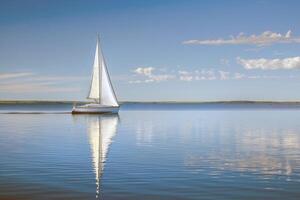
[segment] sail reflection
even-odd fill
[[[100,187],[101,179],[104,169],[105,162],[107,158],[109,148],[112,142],[112,140],[116,133],[117,129],[118,121],[119,119],[117,114],[113,115],[104,115],[90,116],[87,118],[88,126],[88,133],[90,146],[92,155],[93,165],[95,175],[96,183],[96,198],[99,198],[100,192]]]

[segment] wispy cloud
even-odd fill
[[[151,76],[154,69],[153,67],[139,67],[137,68],[133,71],[137,74],[143,75],[146,76]]]
[[[169,71],[164,68],[164,74],[157,74],[159,73],[154,74],[157,70],[158,72],[163,71],[152,67],[140,67],[133,70],[134,74],[134,80],[130,80],[129,83],[157,83],[163,81],[168,81],[168,80],[188,82],[195,81],[210,81],[217,80],[221,81],[232,80],[239,80],[246,79],[250,80],[257,79],[268,79],[289,78],[293,77],[283,77],[268,75],[259,75],[247,74],[239,72],[231,72],[223,70],[208,69],[194,70],[191,71],[187,70]]]
[[[231,38],[227,39],[219,38],[221,39],[202,40],[198,40],[196,39],[183,41],[183,44],[188,45],[250,45],[263,46],[270,45],[276,43],[300,43],[300,37],[294,37],[293,38],[292,33],[290,29],[287,33],[283,34],[270,31],[266,31],[258,35],[253,34],[248,36],[243,33],[241,33],[236,36],[231,36]]]
[[[43,83],[15,83],[13,84],[1,84],[0,87],[0,92],[15,93],[37,93],[35,92],[44,93],[63,92],[73,92],[80,91],[80,89],[79,88],[71,87],[64,87],[54,86],[50,83],[51,84]]]
[[[179,80],[184,81],[192,81],[194,78],[193,74],[187,71],[183,71],[182,70],[178,71],[179,76]]]
[[[237,62],[245,68],[250,70],[253,69],[271,70],[284,69],[300,69],[300,57],[287,57],[289,58],[277,59],[267,59],[263,58],[255,59],[247,59],[237,58]]]
[[[234,78],[232,79],[242,79],[246,77],[245,74],[239,73],[240,72],[235,72],[233,76]],[[249,76],[248,77],[249,79]]]
[[[13,73],[0,73],[0,80],[7,79],[17,78],[24,77],[32,76],[34,74],[30,72],[15,72]]]
[[[201,69],[203,70],[188,71],[178,70],[179,80],[184,81],[201,80],[215,80],[219,78],[217,73],[212,69]]]
[[[0,92],[13,93],[35,93],[37,92],[41,93],[58,92],[70,92],[79,91],[80,88],[73,87],[68,84],[71,83],[86,79],[89,77],[77,76],[60,76],[40,75],[35,73],[29,72],[13,72],[15,73],[9,72],[11,73],[0,73]]]
[[[220,70],[219,73],[221,81],[222,80],[226,80],[230,78],[229,74],[230,76],[230,72],[228,72]]]
[[[133,72],[137,75],[139,75],[141,79],[137,80],[130,81],[130,83],[140,83],[144,82],[146,83],[155,82],[159,82],[174,79],[175,77],[174,75],[170,74],[163,73],[165,74],[159,73],[154,73],[155,69],[154,67],[139,67],[133,70]]]

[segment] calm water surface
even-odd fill
[[[119,115],[72,115],[63,113],[71,106],[52,107],[44,105],[37,107],[27,105],[13,109],[13,106],[1,106],[0,119],[0,199],[137,199],[231,199],[300,199],[300,109],[293,109],[264,107],[252,108],[241,105],[234,107],[185,105],[169,107],[165,105],[124,105],[121,109]],[[3,114],[9,110],[40,110],[62,111],[61,113],[39,114]]]

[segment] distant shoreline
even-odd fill
[[[300,105],[300,101],[260,101],[240,100],[229,100],[227,101],[121,101],[120,104],[276,104],[295,105]],[[92,102],[84,101],[75,101],[65,100],[67,101],[61,100],[62,101],[56,100],[0,100],[0,104],[72,104],[74,103],[79,104],[90,103]]]

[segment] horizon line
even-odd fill
[[[145,101],[131,100],[119,101],[120,104],[129,103],[179,103],[177,104],[184,103],[212,103],[300,103],[300,100],[238,100],[232,99],[234,100],[198,100],[189,101],[175,100],[163,100]],[[0,104],[11,103],[88,103],[92,101],[71,100],[55,100],[51,99],[47,100],[29,99],[0,99]]]

